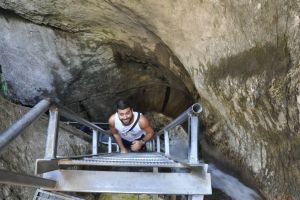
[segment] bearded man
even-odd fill
[[[128,151],[135,151],[133,152],[141,151],[145,151],[145,143],[153,138],[154,132],[148,120],[140,113],[133,111],[132,105],[128,102],[124,100],[118,100],[116,104],[117,112],[109,118],[109,126],[113,136],[116,142],[119,146],[122,153],[128,153]]]

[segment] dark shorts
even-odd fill
[[[122,141],[122,142],[126,149],[131,150],[131,148],[132,142],[126,140],[122,138],[121,137]],[[140,152],[142,152],[146,151],[146,145],[143,145],[139,151]],[[143,139],[145,135],[142,135],[141,137],[136,140],[140,140]]]

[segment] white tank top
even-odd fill
[[[133,112],[134,118],[133,123],[127,126],[126,126],[121,122],[119,118],[118,113],[115,114],[115,127],[121,137],[122,138],[126,140],[131,142],[139,138],[143,135],[145,135],[145,132],[140,128],[139,123],[136,124],[134,128],[130,131],[128,132],[134,124],[137,118],[138,114],[137,112]],[[140,115],[142,115],[141,112]]]

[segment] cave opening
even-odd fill
[[[107,122],[108,117],[115,111],[115,102],[119,99],[127,99],[132,103],[134,110],[144,113],[159,113],[172,118],[176,117],[199,99],[196,90],[190,77],[181,63],[177,60],[177,68],[180,68],[181,72],[176,74],[170,67],[163,64],[157,59],[158,55],[146,56],[135,56],[142,53],[119,45],[111,44],[107,50],[113,52],[110,59],[112,65],[102,67],[97,70],[91,71],[92,68],[91,63],[86,63],[86,66],[83,66],[84,70],[81,70],[81,75],[68,89],[65,93],[60,96],[60,100],[65,105],[83,117],[93,122]],[[169,51],[166,59],[174,59]],[[183,75],[188,78],[181,80]],[[99,65],[98,62],[93,65]]]

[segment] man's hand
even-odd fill
[[[131,149],[133,151],[139,151],[143,145],[144,143],[143,144],[142,140],[136,140],[132,142]]]
[[[125,153],[124,154],[128,153],[128,150],[126,148],[122,148],[124,149],[121,149],[121,153]]]

